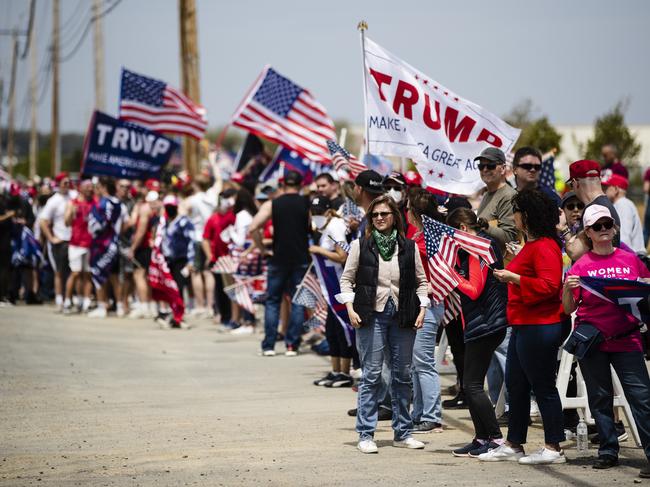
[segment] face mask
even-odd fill
[[[394,189],[390,189],[387,193],[389,197],[391,197],[395,203],[400,203],[402,199],[403,196],[401,191]]]
[[[320,229],[324,227],[327,221],[327,217],[324,215],[314,215],[316,216],[312,216],[312,221],[316,228]]]
[[[220,203],[220,207],[222,211],[226,211],[233,207],[235,202],[234,198],[229,198],[227,199],[222,199]]]

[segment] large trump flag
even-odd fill
[[[369,153],[374,154],[407,157],[414,161],[427,186],[458,194],[472,194],[483,186],[474,158],[486,147],[493,146],[507,153],[512,149],[520,132],[478,105],[461,97],[428,76],[388,52],[370,39],[365,38],[364,67],[366,74],[366,124]]]

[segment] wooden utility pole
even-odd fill
[[[54,176],[61,171],[61,164],[59,140],[59,68],[60,28],[60,0],[53,0],[53,21],[51,57],[52,69],[52,115],[50,145],[50,150],[51,176]]]
[[[102,0],[94,0],[93,6],[94,30],[94,66],[95,88],[95,110],[105,111],[104,71],[104,47],[102,25],[102,21],[100,14]]]
[[[30,44],[29,48],[30,62],[30,90],[31,112],[30,140],[29,145],[29,178],[33,179],[36,174],[38,146],[37,117],[37,60],[36,45],[35,30],[32,25],[30,35]]]
[[[195,0],[179,0],[180,42],[181,67],[182,79],[182,91],[191,99],[196,103],[200,103],[199,72],[199,59],[197,37],[196,14],[196,9]],[[198,172],[199,152],[199,145],[197,141],[185,136],[183,153],[185,170],[193,177]]]
[[[16,72],[18,56],[18,35],[15,31],[12,36],[13,46],[11,73],[9,92],[9,105],[8,124],[7,147],[7,162],[10,176],[13,176],[14,158],[14,124],[15,120],[16,78]]]

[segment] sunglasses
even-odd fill
[[[568,211],[579,210],[583,210],[585,206],[583,203],[579,202],[577,203],[569,203],[565,205],[565,207]]]
[[[370,215],[373,220],[378,219],[382,219],[386,218],[390,215],[392,215],[392,212],[374,212]]]
[[[614,221],[612,220],[608,220],[602,223],[594,223],[590,228],[596,232],[598,232],[602,229],[608,230],[612,229],[614,225]]]
[[[541,169],[541,164],[535,164],[525,163],[523,164],[519,164],[517,167],[521,168],[528,171],[540,171]]]
[[[479,171],[483,170],[484,169],[490,170],[490,171],[495,169],[500,164],[491,162],[492,163],[479,163],[477,167],[478,167]]]

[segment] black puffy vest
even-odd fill
[[[373,238],[361,237],[359,243],[360,250],[359,263],[355,279],[355,297],[353,305],[355,311],[359,314],[363,325],[372,322],[376,299],[379,261],[379,251]],[[415,245],[412,240],[408,240],[398,235],[397,239],[398,262],[400,273],[398,310],[397,317],[399,328],[412,328],[419,313],[420,303],[416,293],[417,285],[415,271]]]
[[[487,279],[482,293],[477,300],[472,300],[461,292],[459,292],[464,320],[464,341],[469,342],[499,331],[507,326],[506,310],[507,300],[507,285],[496,280],[492,272],[488,271]],[[491,237],[481,231],[478,235],[492,241],[492,248],[497,259],[492,268],[503,269],[503,259],[499,247]],[[469,255],[463,250],[459,250],[460,268],[459,273],[467,280],[469,275]]]

